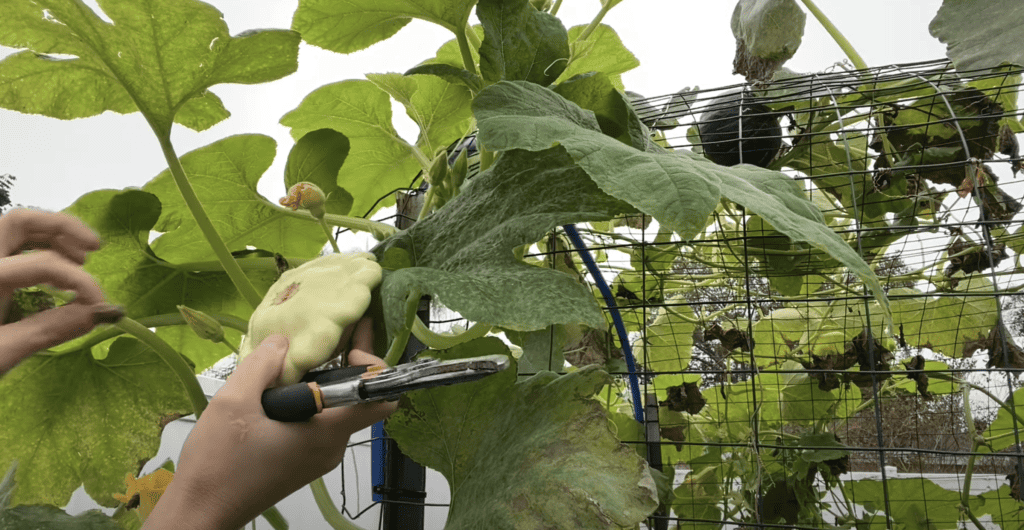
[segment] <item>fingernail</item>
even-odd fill
[[[287,337],[280,335],[271,335],[264,340],[261,344],[272,348],[283,349],[287,348],[289,343]]]
[[[114,324],[121,320],[125,315],[124,309],[120,306],[109,304],[101,304],[93,314],[93,318],[94,324]]]

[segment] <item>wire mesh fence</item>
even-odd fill
[[[957,72],[945,60],[864,70],[784,76],[768,85],[740,85],[647,98],[632,94],[635,112],[662,148],[693,151],[720,165],[753,164],[790,175],[794,193],[811,201],[781,207],[814,208],[816,215],[872,268],[889,305],[877,299],[868,284],[833,257],[833,250],[791,240],[759,216],[723,199],[698,236],[686,241],[643,214],[577,226],[583,247],[559,229],[522,252],[525,263],[560,270],[587,284],[609,283],[606,329],[561,324],[530,333],[504,332],[516,355],[521,377],[597,364],[619,378],[601,397],[619,439],[648,459],[663,503],[645,526],[658,529],[779,528],[1021,528],[1024,522],[1019,485],[1024,478],[1022,369],[1024,352],[1017,344],[1024,331],[1024,279],[1019,262],[1024,188],[1016,178],[1021,166],[1017,135],[1024,128],[1017,102],[1021,70]],[[392,220],[408,227],[426,187],[417,179],[403,192]],[[436,303],[430,324],[438,332],[469,325]],[[621,323],[637,364],[631,371],[616,328]],[[473,137],[452,145],[452,160],[461,149],[476,151]],[[637,422],[632,411],[638,395],[646,411],[645,423]],[[589,269],[581,258],[584,249],[597,264]],[[425,504],[436,510],[437,496],[427,492]],[[637,377],[638,393],[631,390],[630,373]]]
[[[1019,376],[1024,356],[1015,339],[1024,331],[1024,306],[1018,296],[1024,281],[1019,265],[1022,188],[1015,179],[1021,163],[1018,149],[1020,70],[955,72],[946,61],[787,77],[763,86],[733,86],[648,98],[633,95],[636,112],[663,148],[692,150],[722,165],[748,163],[784,172],[817,209],[824,222],[872,266],[889,301],[886,309],[865,285],[823,249],[788,239],[763,219],[723,200],[700,236],[685,242],[642,215],[578,227],[612,291],[639,365],[641,393],[649,405],[646,427],[631,418],[627,382],[603,398],[621,439],[659,467],[671,490],[650,528],[828,527],[953,528],[966,523],[985,528],[1018,528],[1024,521],[1018,486],[1022,477]],[[606,330],[557,325],[528,338],[508,336],[520,351],[520,373],[600,363],[619,376],[627,372],[611,316]],[[524,260],[594,281],[561,230],[527,251]]]

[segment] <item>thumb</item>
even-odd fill
[[[223,390],[228,390],[230,387],[229,393],[236,393],[240,395],[260,395],[266,389],[274,385],[281,373],[289,344],[288,338],[283,335],[275,334],[269,336],[240,363],[229,378]]]

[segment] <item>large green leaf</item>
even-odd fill
[[[52,528],[59,528],[69,530],[124,530],[115,520],[98,510],[92,510],[73,516],[54,506],[46,505],[23,505],[7,510],[0,511],[0,528],[9,529]]]
[[[315,257],[326,242],[326,236],[316,223],[288,216],[283,207],[271,203],[257,192],[257,183],[274,159],[276,141],[267,136],[251,134],[232,136],[190,152],[181,157],[182,166],[190,177],[190,181],[218,233],[231,251],[243,251],[247,245],[273,250],[289,257],[304,258]],[[165,233],[152,242],[152,249],[160,258],[175,263],[198,261],[212,261],[216,259],[167,169],[141,188],[157,196],[163,208],[153,229]],[[335,193],[325,206],[328,213],[345,214],[345,193]],[[326,194],[338,190],[334,178],[313,180]],[[292,162],[292,171],[298,170]]]
[[[648,136],[649,132],[642,124],[624,94],[617,89],[605,73],[597,72],[578,76],[562,82],[552,89],[558,94],[585,109],[593,112],[603,133],[639,149],[644,149],[649,141]]]
[[[960,492],[945,489],[930,480],[924,478],[890,479],[884,482],[868,479],[850,482],[845,485],[845,491],[853,503],[862,505],[871,512],[886,512],[899,527],[908,530],[937,530],[958,528],[960,515]],[[969,502],[972,507],[980,505],[980,501],[973,497]]]
[[[65,210],[90,226],[107,243],[103,248],[90,254],[84,269],[98,281],[109,300],[125,307],[127,316],[134,319],[179,315],[176,305],[181,304],[214,315],[232,317],[244,323],[254,309],[240,296],[230,280],[214,260],[205,268],[201,263],[185,268],[179,268],[157,257],[147,243],[149,235],[161,213],[161,204],[155,195],[144,191],[131,189],[126,191],[102,190],[86,194]],[[157,335],[193,361],[200,372],[231,352],[226,346],[201,339],[186,325],[157,327]],[[264,292],[276,279],[276,268],[246,271],[257,290]],[[68,342],[54,350],[72,353],[87,344],[93,344],[102,331],[94,331],[84,337]],[[227,340],[237,345],[242,332],[230,327],[225,329]],[[194,245],[204,245],[206,240],[197,234]],[[219,272],[196,272],[201,268]]]
[[[837,259],[871,289],[882,308],[883,315],[888,316],[888,302],[874,273],[859,255],[826,225],[820,211],[805,197],[801,185],[783,174],[748,165],[723,167],[688,151],[665,152],[649,143],[647,151],[637,150],[603,134],[592,112],[581,109],[549,89],[522,82],[501,82],[484,89],[474,101],[473,107],[480,131],[479,138],[485,148],[498,151],[510,149],[542,150],[556,144],[563,146],[569,154],[606,193],[623,200],[658,220],[661,225],[679,233],[685,241],[704,229],[708,217],[723,196],[745,207],[748,211],[761,217],[781,233],[797,241],[805,242]]]
[[[656,373],[670,373],[687,371],[692,356],[694,324],[679,314],[690,309],[683,307],[664,307],[646,331],[646,340],[642,351],[645,355],[640,359],[647,368]]]
[[[527,332],[505,331],[507,338],[522,349],[522,355],[518,360],[518,369],[521,374],[533,374],[543,371],[548,371],[560,373],[565,371],[565,362],[564,351],[569,338],[564,325],[554,325],[541,330]]]
[[[419,127],[420,131],[416,146],[429,157],[437,153],[459,138],[469,133],[472,126],[473,117],[470,109],[471,97],[469,90],[463,85],[450,82],[442,78],[430,75],[405,75],[394,73],[387,74],[367,74],[367,78],[405,107],[408,115]]]
[[[325,128],[333,129],[345,135],[350,140],[350,153],[337,175],[337,184],[353,195],[352,216],[369,216],[377,210],[394,204],[393,190],[407,187],[421,169],[421,164],[416,160],[413,147],[400,137],[391,122],[391,101],[388,94],[369,80],[348,80],[323,86],[306,96],[297,108],[283,116],[280,123],[292,129],[291,133],[294,138],[300,138],[309,132]]]
[[[173,121],[201,131],[229,116],[219,100],[205,89],[220,83],[256,84],[280,78],[296,71],[299,34],[285,30],[257,30],[231,37],[221,13],[210,5],[194,0],[101,0],[100,5],[113,24],[108,23],[80,0],[0,0],[0,45],[28,49],[0,60],[0,106],[14,110],[65,119],[93,116],[108,110],[125,114],[139,109],[159,134],[168,134]],[[74,58],[56,57],[44,54],[70,55]]]
[[[657,507],[657,490],[646,465],[634,450],[620,443],[612,432],[605,409],[591,397],[609,382],[608,374],[590,366],[562,377],[546,371],[517,383],[515,367],[481,381],[409,393],[387,424],[388,434],[398,441],[403,452],[420,463],[442,472],[451,487],[451,505],[446,530],[493,528],[520,529],[565,528],[610,529],[636,525]],[[483,338],[437,354],[443,358],[463,358],[486,354],[507,353],[507,347],[497,338]]]
[[[472,321],[484,322],[517,331],[532,331],[560,323],[580,323],[603,329],[606,323],[592,293],[574,277],[559,271],[527,264],[515,258],[513,248],[538,241],[552,228],[568,223],[605,220],[632,209],[628,205],[605,194],[579,169],[561,148],[553,148],[537,153],[514,151],[503,153],[491,168],[469,181],[460,195],[429,217],[381,244],[375,251],[379,258],[390,247],[403,247],[412,258],[414,267],[401,269],[386,275],[382,285],[382,294],[389,331],[402,325],[406,296],[412,289],[437,296],[442,304]]]
[[[1024,66],[1024,48],[1020,44],[1020,28],[1024,26],[1024,4],[1017,2],[1003,2],[996,0],[945,0],[929,26],[930,33],[947,45],[947,54],[958,71],[965,72],[972,70],[994,68],[1004,63]]]
[[[337,186],[337,174],[348,155],[350,146],[348,139],[342,133],[329,129],[322,129],[306,134],[295,143],[289,153],[285,171],[285,187],[290,190],[293,185],[299,182],[310,182],[316,184],[328,197],[325,207],[326,212],[330,214],[345,215],[349,213],[353,200],[351,194]]]
[[[568,65],[557,81],[563,81],[575,76],[591,72],[598,72],[606,74],[617,89],[624,90],[621,74],[637,67],[641,62],[624,46],[616,32],[609,26],[600,24],[590,35],[586,40],[577,40],[587,26],[576,26],[568,30],[570,45],[572,51]]]
[[[955,294],[945,292],[946,296],[934,297],[928,296],[915,289],[897,288],[891,290],[893,318],[898,328],[902,328],[904,340],[911,346],[929,349],[952,358],[969,357],[984,343],[997,322],[998,303],[990,281],[981,275],[975,275],[960,281],[955,293],[962,296],[949,296]],[[843,307],[838,307],[836,311],[844,311],[847,317],[864,315],[864,304],[849,303]],[[871,312],[876,336],[880,336],[880,319],[877,314],[879,308],[872,303]]]
[[[557,18],[534,8],[528,0],[480,0],[477,9],[477,14],[484,28],[485,36],[480,49],[480,70],[485,81],[494,82],[501,80],[524,80],[546,86],[556,80],[565,68],[570,55],[568,36],[565,28]]]
[[[0,432],[0,467],[5,468],[14,460],[18,460],[17,483],[12,504],[42,504],[65,505],[78,487],[84,484],[86,492],[102,506],[117,505],[111,494],[124,491],[123,479],[126,473],[136,474],[140,466],[157,452],[163,427],[168,420],[190,412],[191,408],[181,385],[168,367],[149,349],[133,338],[121,338],[115,341],[105,360],[96,360],[86,348],[58,356],[33,356],[0,379],[0,414],[4,419],[4,427]]]
[[[425,20],[442,26],[454,32],[463,31],[476,0],[300,0],[292,22],[292,28],[300,33],[306,42],[338,53],[349,53],[363,49],[394,35],[414,18]]]
[[[982,453],[999,452],[1008,447],[1015,445],[1017,439],[1024,438],[1024,424],[1015,421],[1013,417],[1006,409],[1000,407],[996,417],[983,434],[984,438],[991,439],[990,444],[980,446],[978,451]],[[1024,419],[1024,389],[1019,389],[1004,401],[1012,407],[1018,417]],[[1020,432],[1018,436],[1013,435],[1015,431]],[[1000,438],[992,439],[998,436]]]
[[[985,492],[976,497],[984,504],[980,507],[972,510],[973,514],[978,517],[990,514],[993,522],[1001,528],[1009,530],[1014,529],[1018,530],[1024,527],[1024,505],[1013,496],[1020,493],[1015,494],[1010,486],[1004,485],[997,489]]]
[[[543,150],[560,143],[603,191],[628,202],[641,211],[656,218],[662,225],[679,233],[685,239],[690,239],[703,229],[720,196],[720,180],[709,171],[699,172],[688,170],[693,164],[687,159],[665,152],[651,153],[639,151],[603,134],[593,112],[584,110],[551,90],[532,84],[520,82],[500,82],[483,90],[472,103],[479,129],[479,139],[487,149],[498,151],[512,149]],[[716,166],[709,163],[699,167]]]

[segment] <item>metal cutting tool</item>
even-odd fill
[[[262,397],[262,405],[268,417],[277,421],[290,422],[304,421],[327,408],[386,400],[396,400],[404,393],[414,390],[474,381],[499,372],[510,365],[508,357],[501,355],[489,355],[477,357],[444,361],[431,358],[422,359],[388,368],[354,366],[317,372],[308,372],[300,383],[264,390]]]

